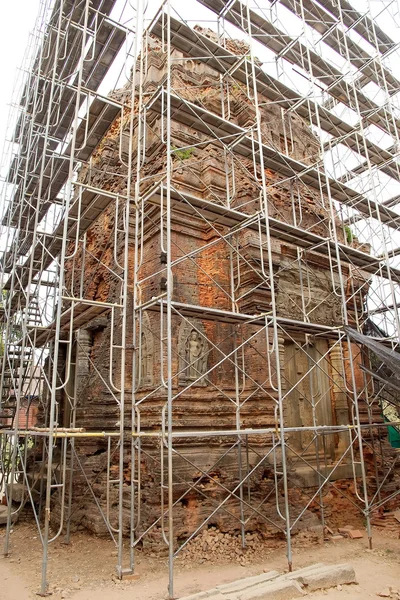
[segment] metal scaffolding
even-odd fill
[[[9,555],[11,527],[27,504],[33,512],[43,548],[41,594],[46,595],[48,555],[53,541],[63,535],[70,541],[76,476],[83,480],[118,551],[117,576],[135,571],[135,550],[156,531],[169,551],[169,595],[174,598],[174,561],[192,538],[221,515],[234,524],[244,547],[249,527],[268,526],[285,536],[289,569],[292,565],[291,537],[310,507],[324,525],[327,490],[337,490],[365,519],[370,545],[374,513],[397,499],[397,455],[388,451],[387,428],[397,424],[382,417],[388,389],[386,370],[374,377],[370,351],[350,335],[351,329],[375,338],[394,352],[398,352],[400,291],[400,169],[399,165],[400,85],[400,7],[398,1],[350,3],[345,0],[166,0],[162,3],[124,0],[41,0],[38,18],[16,86],[3,153],[1,235],[2,334],[0,435],[2,486],[9,506],[4,553]],[[83,461],[82,446],[96,439],[104,445],[103,491],[100,495]],[[85,400],[93,383],[108,396],[107,427],[92,426],[85,414]],[[183,532],[180,524],[182,511],[193,498],[204,507],[199,520]],[[154,470],[152,494],[160,499],[158,514],[145,512],[146,476]],[[86,336],[100,324],[110,337],[93,353]],[[336,480],[350,480],[354,493],[337,488]],[[202,448],[208,460],[192,453],[192,447]],[[32,406],[37,408],[38,424],[31,424]],[[123,537],[129,536],[129,552],[124,552]],[[100,279],[109,292],[100,294]]]

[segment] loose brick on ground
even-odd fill
[[[363,535],[361,531],[359,530],[350,530],[348,533],[350,539],[359,539],[363,538]]]

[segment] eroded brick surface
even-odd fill
[[[299,255],[295,247],[259,232],[247,228],[232,234],[226,226],[205,221],[199,213],[189,216],[174,204],[171,215],[171,244],[173,265],[173,301],[250,314],[271,313],[272,290],[263,273],[274,271],[277,316],[313,322],[332,326],[343,323],[342,299],[336,293],[341,285],[337,270],[330,270],[329,262],[309,250]],[[283,333],[276,348],[270,333],[251,324],[239,325],[200,319],[193,322],[208,341],[207,368],[212,369],[204,383],[183,391],[181,338],[185,320],[174,314],[172,320],[173,353],[172,366],[174,395],[173,422],[174,431],[206,431],[220,429],[276,427],[277,384],[280,378],[283,392],[290,387],[285,373],[289,340]],[[175,534],[183,541],[205,521],[225,532],[239,532],[239,494],[243,493],[259,511],[245,510],[248,531],[260,530],[267,539],[282,535],[271,523],[281,521],[276,509],[275,472],[281,472],[281,452],[271,452],[273,435],[248,436],[239,446],[236,437],[221,436],[179,439],[176,444],[173,481]],[[129,534],[130,480],[140,472],[140,514],[137,535],[157,523],[144,539],[145,544],[161,545],[161,481],[167,477],[161,473],[161,442],[143,439],[133,465],[130,441],[134,343],[133,308],[134,283],[141,282],[135,292],[144,303],[165,290],[166,267],[162,257],[162,241],[165,237],[165,217],[157,206],[146,204],[144,222],[136,222],[132,201],[129,229],[129,299],[125,386],[126,393],[124,483],[124,532]],[[250,215],[260,208],[260,169],[249,159],[225,154],[220,142],[196,129],[171,121],[172,147],[191,149],[188,156],[178,152],[172,158],[172,185],[177,191],[229,206]],[[124,199],[110,205],[86,234],[86,249],[80,245],[73,260],[67,262],[65,285],[70,295],[118,303],[122,294],[120,279],[124,248],[123,221]],[[121,314],[117,310],[113,325],[109,313],[86,325],[77,349],[77,377],[78,401],[76,422],[88,431],[114,430],[119,419],[115,395],[104,382],[109,380],[111,338],[117,346],[121,341]],[[106,439],[78,439],[75,446],[81,462],[74,475],[72,522],[96,533],[106,533],[105,523],[84,481],[87,476],[105,515],[109,510],[111,526],[116,526],[118,483],[105,484],[108,463],[111,480],[119,480],[117,443],[113,440],[108,454]],[[228,115],[231,121],[245,128],[254,123],[254,111],[242,85],[230,83],[228,108],[226,93],[222,99],[219,75],[198,61],[173,62],[172,87],[183,97],[219,115]],[[135,394],[142,431],[160,431],[166,398],[161,376],[166,377],[165,348],[162,354],[159,312],[146,311],[141,330],[136,329],[136,349],[141,344],[142,380]],[[266,164],[266,206],[270,216],[326,237],[331,234],[332,216],[325,197],[272,171]],[[86,183],[125,195],[127,191],[129,113],[116,120],[96,151],[91,166],[79,175]],[[262,102],[262,141],[310,165],[318,159],[319,143],[306,123],[293,114],[283,114],[279,106]],[[326,405],[319,424],[349,422],[349,403],[342,393],[344,381],[349,388],[349,349],[344,346],[344,356],[333,358],[327,340],[322,340],[321,352],[327,353]],[[146,157],[141,168],[141,195],[165,175],[166,160],[161,117],[149,110],[146,123]],[[327,515],[335,521],[345,509],[346,521],[353,509],[342,497],[341,491],[355,497],[353,478],[342,480],[323,497]],[[350,322],[360,308],[369,283],[363,273],[352,274],[342,265]],[[166,72],[166,57],[157,41],[152,40],[143,87],[149,95],[156,89]],[[297,487],[295,453],[289,453],[290,508],[294,519],[314,492]],[[289,394],[283,404],[288,426],[311,425],[311,413]],[[317,497],[293,530],[319,527]],[[293,434],[288,443],[297,451],[308,447],[307,461],[316,462],[316,446]],[[359,349],[354,344],[356,387],[362,391],[364,383]],[[337,435],[329,437],[326,461],[332,465],[341,442]],[[120,386],[121,354],[116,348],[111,365],[115,386]],[[131,189],[133,197],[136,180],[136,153],[134,149]],[[128,103],[130,84],[114,94]],[[61,414],[67,419],[67,398],[60,395]],[[367,455],[369,482],[373,487],[372,456]],[[346,238],[338,220],[334,217],[339,242]],[[244,346],[236,356],[240,368],[235,372],[233,349]],[[282,510],[282,485],[278,474],[278,499]],[[274,366],[278,352],[283,366],[279,374]],[[241,44],[229,42],[233,51],[241,53]],[[238,480],[251,471],[241,491]],[[306,341],[300,333],[294,342],[301,347]],[[138,148],[136,121],[132,148]],[[222,501],[224,508],[208,519]],[[293,411],[294,401],[303,408]],[[227,489],[235,494],[227,499]],[[243,403],[238,414],[237,402]]]

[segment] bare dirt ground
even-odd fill
[[[73,535],[70,545],[63,544],[61,538],[53,543],[50,550],[48,577],[53,599],[65,598],[76,600],[162,600],[167,598],[167,562],[165,558],[139,553],[136,572],[140,576],[138,580],[120,582],[114,575],[116,556],[114,542],[79,533]],[[308,595],[310,600],[335,599],[350,600],[374,597],[389,586],[400,591],[400,542],[397,531],[383,532],[376,527],[374,534],[374,550],[368,550],[366,536],[361,540],[344,539],[337,542],[311,543],[294,539],[293,565],[295,569],[318,562],[329,564],[349,562],[354,566],[359,584]],[[288,568],[283,544],[281,548],[266,550],[263,557],[259,555],[243,566],[233,559],[228,560],[223,557],[217,561],[208,562],[177,560],[175,572],[176,578],[175,596],[180,597],[211,588],[218,584],[276,569],[283,572]],[[37,597],[36,593],[39,589],[41,566],[41,546],[35,525],[20,522],[14,529],[12,535],[12,552],[8,558],[0,557],[0,600],[30,600]],[[4,539],[4,527],[0,531],[0,545]],[[392,598],[399,597],[394,591]]]

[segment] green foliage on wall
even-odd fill
[[[183,161],[189,159],[193,155],[194,149],[195,148],[189,148],[179,149],[174,146],[171,146],[172,150],[177,157],[181,160]]]

